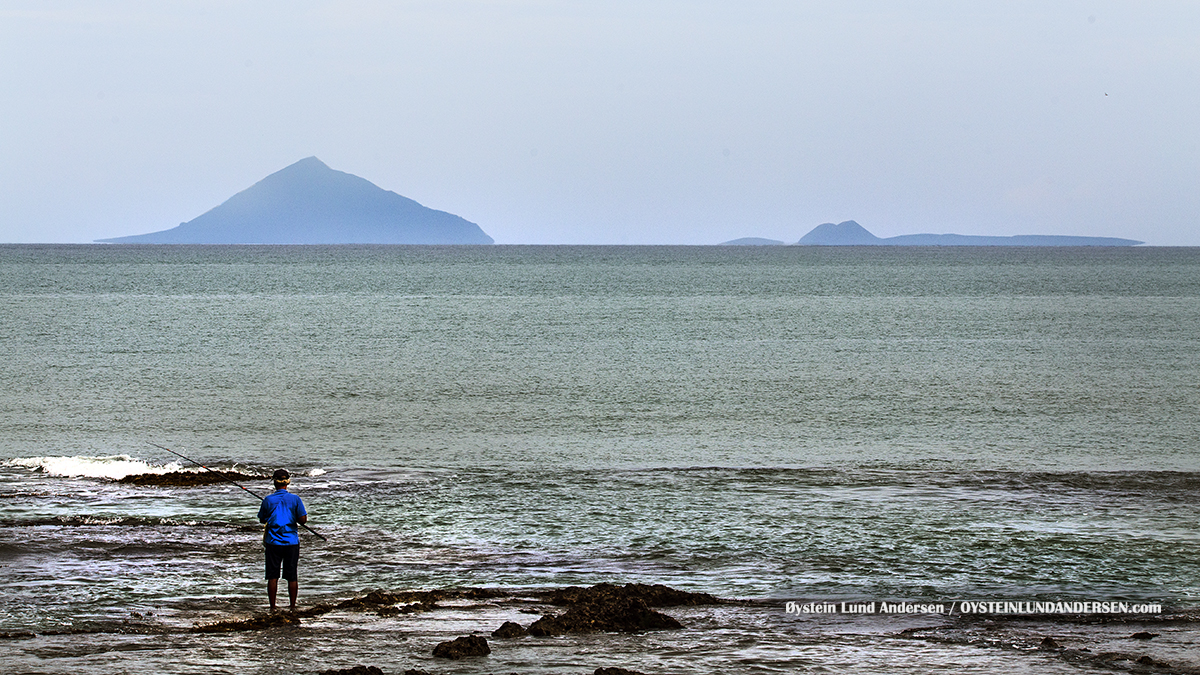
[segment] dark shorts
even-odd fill
[[[299,554],[299,545],[279,545],[265,544],[266,554],[265,578],[269,580],[281,578],[280,569],[282,564],[282,577],[289,581],[298,581],[297,569]]]

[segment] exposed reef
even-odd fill
[[[133,474],[120,479],[120,483],[142,486],[162,486],[189,487],[222,483],[230,481],[238,482],[263,481],[270,480],[269,476],[249,474],[229,471],[217,473],[209,471],[201,472],[171,472],[158,474],[154,473]]]
[[[561,615],[547,614],[527,628],[530,635],[539,636],[592,632],[635,632],[649,630],[666,630],[682,628],[675,618],[649,608],[688,605],[717,604],[718,600],[711,595],[700,593],[690,593],[659,585],[629,584],[622,586],[605,583],[586,588],[570,587],[554,590],[542,596],[543,600],[551,604],[569,607]]]
[[[627,584],[623,586],[604,583],[588,587],[567,587],[533,592],[531,596],[548,605],[568,607],[562,614],[546,614],[526,628],[515,622],[506,622],[492,633],[494,637],[513,638],[528,635],[541,636],[591,632],[628,632],[682,628],[678,620],[649,608],[717,604],[723,602],[709,594],[680,591],[663,585]],[[302,619],[319,616],[338,610],[369,612],[384,616],[433,611],[442,600],[482,600],[514,597],[514,592],[495,589],[469,588],[467,589],[391,592],[377,590],[333,604],[320,604],[293,612],[259,614],[243,619],[233,619],[194,626],[193,632],[227,632],[265,629],[299,624]]]
[[[450,641],[442,642],[435,646],[432,653],[434,657],[450,659],[455,660],[470,657],[485,656],[492,653],[485,638],[475,635],[460,637]]]
[[[298,626],[301,622],[299,616],[292,613],[282,612],[260,614],[244,619],[233,619],[195,626],[191,632],[198,633],[215,633],[238,632],[260,630],[285,626]]]

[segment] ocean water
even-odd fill
[[[396,674],[411,666],[444,673],[582,673],[613,664],[649,673],[770,672],[1110,672],[1113,664],[1036,648],[1045,635],[1087,652],[1145,655],[1179,669],[1200,666],[1193,652],[1200,601],[1200,249],[690,247],[318,247],[0,246],[0,671],[39,673],[179,672],[304,673],[370,662]],[[155,442],[213,467],[262,474],[286,465],[323,541],[303,537],[300,603],[335,602],[366,591],[474,587],[529,589],[608,582],[660,583],[746,602],[666,611],[685,623],[684,631],[497,641],[486,660],[440,663],[428,655],[439,640],[535,619],[516,603],[466,603],[402,618],[330,614],[295,628],[217,636],[186,633],[194,623],[250,614],[266,607],[256,501],[236,486],[140,487],[114,482],[125,475],[188,468]],[[1157,612],[1106,617],[788,613],[785,604],[882,602],[1066,601],[1162,605]],[[1149,643],[1126,639],[1142,625],[1161,635]]]

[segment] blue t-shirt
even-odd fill
[[[284,489],[279,489],[263,499],[258,515],[259,521],[267,525],[264,537],[264,544],[281,545],[299,545],[297,522],[299,518],[307,515],[305,508],[300,498]]]

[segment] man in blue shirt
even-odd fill
[[[277,469],[273,475],[275,491],[263,499],[258,515],[259,522],[266,524],[264,539],[268,593],[271,610],[275,610],[278,582],[282,565],[282,575],[288,582],[288,590],[290,601],[290,610],[295,611],[298,592],[298,578],[297,569],[299,550],[298,524],[306,524],[307,514],[301,499],[287,490],[291,480],[287,469]]]

